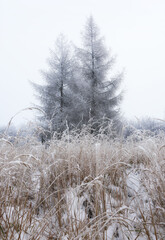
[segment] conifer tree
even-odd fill
[[[48,121],[51,125],[51,130],[61,132],[64,130],[66,123],[67,118],[71,117],[71,106],[73,102],[72,98],[74,94],[73,94],[71,86],[73,86],[74,78],[73,61],[70,50],[70,46],[64,36],[60,35],[57,40],[55,44],[55,49],[51,51],[51,55],[48,61],[49,67],[48,71],[42,71],[43,78],[45,82],[45,85],[32,84],[38,93],[38,97],[40,101],[41,105],[41,109],[45,112],[45,115],[41,117],[41,121],[44,122]]]
[[[83,91],[86,98],[86,106],[88,114],[88,118],[92,118],[93,120],[97,120],[104,117],[111,119],[117,119],[119,114],[119,109],[118,107],[123,95],[121,93],[117,94],[118,89],[122,79],[122,74],[119,74],[110,78],[109,72],[111,71],[114,62],[114,58],[108,54],[109,53],[105,47],[104,40],[100,35],[99,30],[92,17],[88,18],[82,37],[83,43],[82,48],[78,49],[78,57],[80,62],[81,74],[83,79],[87,84],[87,88]]]
[[[66,127],[66,122],[70,129],[78,125],[87,124],[90,119],[94,122],[104,119],[113,120],[118,123],[119,115],[119,104],[122,98],[121,92],[117,94],[122,78],[121,74],[112,77],[109,73],[112,72],[112,68],[114,61],[114,57],[110,56],[104,44],[104,39],[100,35],[99,30],[92,17],[90,17],[87,21],[83,34],[83,44],[82,48],[76,48],[75,54],[73,56],[73,50],[71,53],[71,47],[66,40],[63,35],[58,38],[55,45],[55,49],[51,51],[51,55],[48,62],[49,66],[48,70],[42,73],[46,85],[32,84],[38,93],[38,97],[41,104],[40,108],[45,112],[45,115],[40,118],[43,123],[47,122],[51,123],[51,131],[56,131],[61,133]]]

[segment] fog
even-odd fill
[[[53,48],[56,39],[60,33],[65,34],[69,40],[73,41],[77,45],[81,45],[81,32],[88,16],[92,14],[101,31],[102,36],[104,36],[107,47],[110,47],[112,54],[116,56],[116,71],[124,71],[125,75],[122,87],[124,91],[124,99],[121,108],[123,115],[128,118],[147,116],[158,118],[165,118],[164,96],[165,80],[165,73],[164,69],[165,57],[165,1],[163,0],[105,0],[77,0],[37,0],[33,1],[11,0],[1,0],[0,5],[0,30],[1,34],[0,41],[0,64],[1,68],[0,75],[0,110],[1,114],[0,125],[6,125],[11,117],[22,109],[32,106],[36,101],[34,95],[34,91],[28,81],[39,83],[43,81],[39,70],[48,68],[46,60],[49,56],[49,49]],[[23,123],[28,119],[32,119],[32,113],[27,113],[24,111],[13,119],[14,124]]]

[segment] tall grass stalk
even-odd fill
[[[48,239],[70,240],[95,239],[101,240],[116,239],[152,239],[161,240],[165,239],[165,165],[164,161],[165,157],[165,138],[163,135],[153,136],[142,134],[139,139],[139,132],[137,139],[135,135],[124,141],[103,133],[97,135],[91,134],[88,128],[84,128],[80,133],[66,131],[60,138],[55,135],[47,145],[43,144],[34,136],[28,136],[23,140],[22,136],[17,135],[12,143],[7,134],[0,139],[0,239],[26,239],[39,239],[43,240]]]

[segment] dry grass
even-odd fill
[[[163,135],[152,137],[141,135],[139,141],[135,136],[129,138],[126,142],[119,139],[113,139],[107,135],[101,133],[96,136],[89,133],[88,129],[83,129],[80,134],[65,132],[60,140],[54,137],[47,146],[43,145],[34,137],[24,138],[17,136],[12,144],[7,136],[0,139],[0,239],[42,239],[59,239],[63,240],[70,239],[79,240],[86,239],[90,240],[94,239],[98,240],[119,239],[123,240],[128,239],[133,240],[152,239],[161,240],[165,239],[165,138]]]

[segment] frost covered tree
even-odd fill
[[[38,93],[38,97],[41,104],[40,108],[45,112],[45,115],[41,117],[42,122],[48,121],[51,125],[51,130],[61,132],[65,129],[66,123],[67,122],[71,123],[71,120],[73,123],[73,115],[75,115],[75,107],[79,107],[81,104],[81,98],[77,99],[77,95],[76,88],[77,85],[75,79],[76,74],[74,68],[75,70],[75,62],[71,54],[71,48],[64,36],[60,35],[57,40],[55,44],[55,49],[51,51],[51,55],[48,61],[49,67],[48,71],[42,71],[43,78],[45,82],[45,85],[32,84]]]
[[[51,51],[51,55],[48,61],[49,67],[47,71],[42,72],[45,83],[44,85],[32,84],[38,93],[38,97],[41,104],[40,108],[45,112],[45,115],[40,118],[44,123],[48,121],[47,126],[50,122],[52,131],[62,132],[66,127],[66,122],[68,127],[70,128],[88,123],[89,119],[95,122],[101,119],[109,119],[117,121],[119,114],[119,109],[118,107],[121,100],[121,94],[117,92],[122,79],[121,73],[115,76],[108,74],[111,72],[114,61],[114,59],[105,48],[104,39],[100,35],[99,30],[91,16],[87,21],[83,35],[83,48],[76,48],[76,51],[72,51],[71,47],[62,35],[58,38],[55,45],[55,49]]]
[[[104,117],[111,119],[118,119],[119,109],[118,107],[122,97],[121,93],[117,93],[120,84],[122,79],[122,73],[115,76],[110,76],[109,72],[111,71],[114,62],[114,58],[108,54],[109,53],[105,47],[104,40],[100,35],[99,30],[93,19],[93,17],[89,17],[86,23],[84,31],[82,35],[83,44],[82,48],[78,48],[78,57],[80,64],[81,76],[86,83],[86,89],[84,89],[84,95],[86,99],[86,107],[88,114],[88,119],[92,118],[93,120],[97,120]]]

